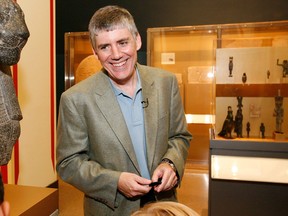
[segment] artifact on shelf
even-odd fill
[[[276,96],[275,99],[275,106],[273,116],[276,117],[276,128],[275,133],[283,133],[282,128],[283,119],[284,115],[283,102],[283,97],[281,96]]]
[[[282,64],[279,64],[279,59],[277,59],[277,64],[278,66],[282,66],[283,72],[283,76],[285,79],[286,75],[288,75],[288,60],[283,60]]]
[[[250,126],[250,122],[247,122],[246,126],[247,138],[249,138],[250,134],[250,129],[251,131]]]
[[[233,67],[233,57],[229,57],[229,66],[228,64],[229,72],[229,77],[230,77],[234,76],[232,75]]]
[[[264,123],[261,123],[260,126],[260,130],[261,138],[265,138],[265,127]]]
[[[243,84],[245,84],[247,80],[247,76],[245,72],[244,74],[243,72],[242,79]]]
[[[243,97],[239,96],[237,98],[238,103],[237,108],[238,106],[237,112],[235,116],[235,126],[234,131],[237,135],[237,137],[242,138],[243,138],[242,130],[243,126],[242,121],[243,123],[243,119],[242,108],[243,107],[242,102]]]
[[[222,129],[218,134],[219,136],[230,139],[234,138],[232,136],[232,132],[234,127],[233,112],[232,108],[233,107],[229,106],[228,106],[227,110],[228,108],[226,119],[224,121]]]

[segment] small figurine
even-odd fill
[[[237,137],[241,137],[241,138],[243,137],[242,132],[243,125],[242,124],[243,119],[242,108],[243,107],[242,102],[243,97],[239,96],[237,97],[238,105],[237,104],[238,109],[235,117],[235,127],[234,132],[236,132],[237,136]]]
[[[228,65],[229,71],[229,77],[230,77],[234,76],[232,75],[233,65],[233,57],[229,57],[229,67]]]
[[[285,76],[288,75],[288,61],[287,60],[283,60],[282,64],[279,64],[279,59],[277,59],[277,64],[278,66],[282,66],[283,70],[283,77],[287,77]]]
[[[260,127],[261,137],[264,138],[265,138],[265,127],[264,123],[261,123]]]
[[[237,105],[238,109],[242,109],[243,105],[242,104],[243,97],[241,96],[237,96],[237,100],[238,104]]]
[[[237,136],[238,137],[243,138],[242,131],[242,124],[243,118],[242,109],[238,109],[235,117],[235,127],[234,132],[236,132]]]
[[[247,80],[247,76],[245,72],[244,74],[243,72],[242,79],[243,84],[245,84]]]
[[[223,124],[222,129],[218,134],[220,136],[225,138],[229,138],[232,139],[232,131],[234,127],[233,112],[232,107],[230,106],[228,106],[228,109],[226,118]]]
[[[270,77],[270,71],[268,69],[267,74],[267,79],[271,78]]]
[[[247,138],[249,138],[250,130],[250,122],[247,122],[246,126]]]
[[[284,110],[282,106],[283,106],[283,97],[279,95],[281,94],[279,93],[277,94],[280,96],[276,96],[275,99],[275,107],[274,111],[273,116],[276,117],[276,131],[274,132],[278,133],[282,133],[282,127],[284,112]]]

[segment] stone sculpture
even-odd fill
[[[5,165],[10,161],[14,144],[20,135],[20,125],[19,121],[22,119],[22,115],[16,94],[12,77],[10,66],[15,64],[19,61],[22,48],[24,47],[30,34],[26,25],[23,12],[18,4],[12,0],[1,0],[0,3],[0,165]]]
[[[232,131],[234,127],[233,112],[232,107],[230,106],[228,106],[227,115],[225,119],[223,124],[222,129],[218,134],[218,136],[219,136],[230,139],[234,138],[232,136]]]

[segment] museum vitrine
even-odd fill
[[[215,80],[214,76],[215,70],[215,53],[217,37],[217,29],[214,29],[213,26],[190,26],[187,27],[149,28],[147,32],[147,61],[148,65],[162,68],[167,70],[176,74],[187,118],[189,130],[193,135],[193,141],[189,151],[188,160],[193,160],[193,162],[197,162],[208,165],[209,133],[209,129],[214,122]]]
[[[199,161],[209,161],[209,146],[210,136],[208,130],[212,127],[213,140],[227,139],[230,143],[237,139],[249,139],[271,141],[278,140],[287,141],[288,125],[288,68],[288,21],[283,21],[273,22],[249,23],[213,25],[154,28],[148,29],[147,34],[148,38],[147,61],[149,65],[163,68],[175,73],[178,78],[186,114],[190,118],[188,126],[194,137],[189,154],[189,159]],[[224,126],[229,120],[229,115],[233,117],[233,126]]]
[[[84,79],[97,71],[101,68],[100,62],[98,61],[96,57],[93,53],[89,37],[89,32],[66,32],[65,35],[65,89],[67,89],[76,83]]]

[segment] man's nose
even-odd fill
[[[111,49],[112,53],[111,54],[113,59],[117,59],[121,58],[121,52],[119,48],[120,47],[114,46],[112,46],[112,51]]]

